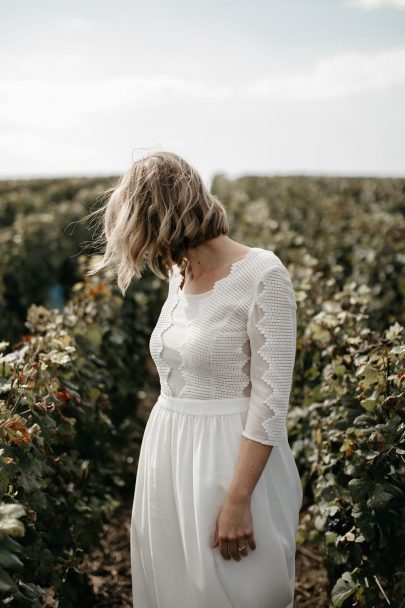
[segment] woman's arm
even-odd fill
[[[248,554],[247,547],[242,551],[238,551],[238,547],[247,543],[253,551],[256,547],[256,542],[254,536],[253,525],[250,507],[251,495],[272,451],[272,447],[249,439],[243,438],[240,456],[233,481],[229,489],[227,499],[217,519],[216,531],[212,545],[213,549],[219,545],[221,556],[228,560],[232,558],[238,561]]]
[[[271,453],[273,446],[269,445],[265,445],[256,441],[245,438],[243,438],[240,455],[233,480],[228,491],[228,501],[233,503],[250,502],[253,491],[262,473]]]
[[[246,549],[240,553],[237,547],[248,543],[251,549],[256,548],[250,507],[251,497],[257,483],[270,456],[273,446],[281,446],[288,441],[286,423],[296,350],[296,302],[293,286],[287,270],[283,265],[276,265],[265,271],[258,281],[249,313],[247,326],[251,351],[250,377],[252,385],[248,412],[245,427],[242,433],[243,438],[240,455],[233,480],[229,487],[227,499],[218,517],[213,547],[219,546],[223,558],[240,560],[240,556],[248,554]]]

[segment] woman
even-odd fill
[[[133,276],[139,277],[144,258],[155,275],[168,281],[168,294],[150,339],[150,352],[160,376],[160,393],[147,422],[140,451],[134,495],[130,537],[133,601],[135,608],[285,608],[293,607],[295,570],[295,537],[303,495],[299,475],[287,438],[286,421],[296,349],[296,299],[288,271],[273,251],[241,244],[231,239],[225,211],[219,200],[208,191],[196,170],[176,154],[158,151],[134,163],[123,176],[103,209],[105,254],[92,273],[115,261],[119,287],[124,295]]]

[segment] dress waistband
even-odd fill
[[[177,397],[165,395],[161,393],[158,398],[156,403],[165,408],[176,412],[197,415],[220,415],[233,414],[247,412],[249,405],[250,397],[242,397],[214,399],[202,399]]]

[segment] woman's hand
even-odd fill
[[[239,562],[243,555],[248,556],[247,546],[248,544],[253,551],[256,547],[253,531],[253,527],[250,500],[237,501],[233,500],[227,500],[221,510],[216,521],[216,528],[214,538],[211,544],[212,549],[219,545],[222,557],[227,560],[232,558]],[[238,551],[238,547],[246,545],[242,551]]]

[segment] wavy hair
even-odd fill
[[[229,235],[229,227],[225,208],[216,196],[210,193],[196,169],[177,154],[166,151],[156,151],[133,163],[121,177],[115,187],[103,191],[103,197],[107,195],[107,202],[84,218],[96,217],[97,228],[101,228],[101,233],[94,243],[103,247],[102,259],[91,266],[87,274],[91,275],[110,265],[117,276],[117,283],[123,297],[133,277],[140,278],[145,261],[153,273],[162,279],[169,280],[171,266],[174,262],[183,270],[185,262],[184,258],[186,250],[223,234]]]

